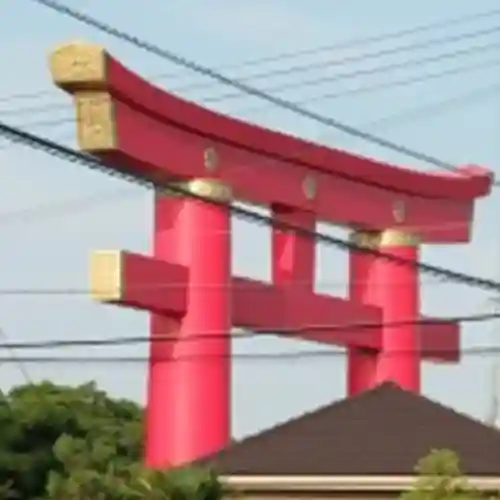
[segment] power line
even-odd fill
[[[293,231],[297,234],[333,245],[344,250],[351,250],[376,256],[400,265],[410,266],[449,280],[488,290],[500,291],[500,282],[420,262],[416,262],[378,250],[359,246],[354,243],[307,229],[262,215],[254,211],[245,209],[233,205],[228,208],[232,213],[241,218],[270,226],[278,227],[284,230]],[[122,165],[115,165],[111,167],[91,155],[77,151],[49,140],[0,122],[0,135],[5,137],[12,141],[22,143],[34,149],[41,150],[53,156],[86,166],[92,169],[104,172],[111,176],[130,181],[150,189],[162,189],[166,187],[156,180],[151,179],[145,174],[130,171]],[[216,205],[223,205],[219,201],[196,195],[177,185],[173,185],[169,187],[172,192]]]
[[[372,68],[362,69],[338,74],[328,75],[280,84],[262,89],[263,92],[280,92],[287,90],[312,86],[321,84],[327,82],[334,82],[346,80],[361,76],[369,76],[380,73],[386,73],[390,71],[416,66],[420,66],[427,63],[434,63],[449,59],[453,59],[479,52],[483,53],[490,50],[498,50],[500,43],[486,43],[439,54],[382,65],[378,65]],[[211,103],[231,100],[236,98],[241,99],[241,92],[236,92],[210,97],[205,99],[201,98],[202,103]],[[310,102],[306,97],[305,102]]]
[[[360,126],[364,128],[381,127],[387,124],[396,123],[409,119],[413,120],[419,117],[424,117],[428,112],[431,118],[440,112],[450,108],[457,109],[458,105],[462,106],[471,104],[483,99],[500,95],[500,83],[494,83],[494,84],[473,89],[469,92],[421,105],[414,107],[408,107],[396,112],[375,119],[369,122],[365,122]]]
[[[390,55],[394,55],[434,46],[474,39],[483,36],[500,32],[500,26],[493,27],[455,35],[432,39],[384,49],[378,51],[349,56],[343,58],[295,65],[241,76],[242,81],[250,81],[274,77],[306,72],[316,69],[330,69],[349,64],[369,61]],[[441,59],[434,59],[432,55],[422,58],[414,58],[398,63],[394,63],[383,66],[377,66],[369,70],[351,73],[350,76],[359,76],[367,74],[374,74],[391,70],[404,68],[426,62],[433,62]],[[174,93],[198,89],[212,88],[216,85],[201,82],[170,89]],[[481,47],[491,45],[491,43],[478,47],[466,49],[451,52],[441,58],[464,55],[480,51]],[[291,84],[275,87],[265,88],[264,91],[269,92],[279,91],[288,88],[295,88],[295,84]],[[324,80],[319,78],[314,84],[324,81],[331,81],[327,76]],[[307,80],[300,84],[296,84],[301,86],[308,85]],[[342,77],[331,77],[333,82]],[[235,94],[240,97],[241,93]],[[219,98],[224,99],[224,95]]]
[[[419,326],[443,324],[452,322],[457,323],[481,323],[500,318],[499,312],[484,314],[464,315],[441,318],[431,318],[411,319],[392,322],[365,322],[334,324],[310,324],[297,328],[272,327],[266,328],[252,328],[250,332],[231,333],[218,331],[210,331],[181,338],[171,334],[159,334],[136,336],[123,336],[104,339],[100,338],[90,339],[61,339],[41,341],[0,343],[0,349],[19,350],[30,349],[47,349],[71,347],[93,347],[116,346],[157,343],[190,343],[208,340],[214,340],[228,337],[237,339],[241,338],[268,335],[276,335],[293,337],[297,334],[312,331],[322,334],[327,338],[335,332],[342,331],[342,332],[392,328],[397,328],[403,326]]]
[[[218,69],[227,70],[238,70],[249,67],[260,66],[269,63],[279,62],[290,59],[296,59],[300,57],[314,55],[328,51],[336,51],[340,49],[350,49],[359,47],[402,38],[411,35],[428,32],[433,30],[452,27],[483,19],[490,19],[494,18],[500,14],[500,9],[492,9],[469,15],[451,18],[429,23],[419,25],[404,29],[372,36],[358,38],[337,43],[283,53],[271,56],[222,65]],[[52,93],[49,90],[26,93],[13,94],[9,96],[0,97],[0,103],[16,99],[29,99],[36,98]],[[156,80],[168,79],[169,81],[183,79],[186,75],[183,73],[161,73],[163,74],[153,75],[149,79]]]
[[[30,288],[6,288],[0,289],[0,296],[41,296],[45,297],[50,296],[63,297],[74,296],[87,296],[91,294],[91,289],[66,287],[56,288]],[[187,284],[183,282],[176,283],[171,282],[164,284],[150,284],[131,286],[127,286],[127,291],[150,290],[166,290],[180,288],[185,288]],[[327,289],[342,288],[347,287],[348,282],[320,282],[314,282],[314,285],[324,290]],[[200,285],[196,288],[231,288],[231,285]],[[443,285],[448,283],[445,281],[437,280],[423,283],[425,285]],[[312,284],[309,282],[302,282],[298,281],[296,285],[303,285]],[[391,287],[407,286],[404,284],[396,284]],[[249,288],[255,291],[253,286],[249,284]],[[113,290],[104,290],[110,292]]]
[[[387,82],[383,82],[376,84],[364,85],[340,91],[323,93],[296,101],[297,104],[305,104],[309,103],[348,97],[349,96],[364,94],[372,92],[422,83],[427,81],[440,79],[444,77],[466,73],[486,68],[491,68],[500,64],[500,58],[493,59],[477,63],[467,64],[443,70],[428,73],[418,76],[413,76]],[[246,113],[262,111],[268,107],[264,105],[238,110],[238,113]],[[455,171],[457,167],[453,167],[453,169],[447,168],[447,170]],[[357,137],[362,139],[364,137]]]
[[[369,76],[414,66],[420,66],[427,63],[434,63],[449,59],[451,60],[478,52],[483,53],[490,50],[498,50],[500,43],[495,44],[489,43],[417,59],[411,59],[403,62],[393,63],[383,66],[377,66],[373,68],[356,70],[333,75],[326,75],[318,77],[283,83],[273,87],[266,87],[262,91],[280,91],[320,85],[326,82],[335,82],[354,79],[361,76]],[[462,73],[493,66],[499,64],[500,60],[497,58],[492,60],[476,63],[470,63],[454,68],[408,77],[402,79],[361,86],[356,88],[339,91],[333,93],[329,92],[316,95],[302,99],[294,104],[303,104],[372,92],[405,85],[410,85]],[[4,116],[17,116],[27,114],[43,113],[68,109],[66,104],[48,104],[2,110],[0,114]],[[242,98],[240,92],[205,97],[199,100],[204,104],[213,104]],[[236,114],[263,110],[268,106],[260,106],[236,111]],[[184,89],[172,89],[172,93]]]
[[[217,354],[195,355],[191,356],[181,355],[173,358],[153,357],[154,361],[165,363],[178,363],[219,361],[220,359],[241,360],[266,361],[308,360],[322,358],[345,357],[346,353],[339,350],[311,350],[296,351],[251,353],[235,353],[224,355]],[[139,362],[148,362],[152,359],[148,356],[125,356],[121,355],[109,356],[98,356],[94,355],[80,356],[74,355],[70,356],[25,356],[14,358],[0,356],[0,363],[63,363],[67,364],[76,363],[89,363],[93,364],[118,362],[122,363]],[[500,353],[500,346],[488,346],[486,347],[473,347],[460,350],[462,356],[481,356],[494,355]],[[414,356],[414,352],[402,352],[384,353],[384,356]]]
[[[131,44],[180,66],[208,77],[215,81],[268,102],[277,106],[318,122],[380,146],[447,170],[460,172],[455,166],[432,156],[409,148],[369,133],[347,124],[301,107],[295,103],[266,93],[256,88],[224,75],[213,69],[190,60],[180,55],[139,38],[90,16],[62,4],[54,0],[31,0],[63,15],[70,17],[107,34]]]
[[[359,125],[363,128],[377,127],[377,131],[382,127],[410,119],[415,120],[427,115],[432,117],[451,108],[458,109],[458,105],[465,106],[472,104],[480,100],[498,95],[500,91],[500,83],[477,88],[469,92],[414,107],[408,107],[393,113]],[[0,214],[0,223],[9,222],[21,217],[25,222],[26,218],[35,219],[52,215],[65,215],[75,210],[87,209],[101,203],[107,203],[123,199],[124,195],[130,195],[137,192],[128,187],[104,193],[95,194],[75,199],[66,200],[59,202],[42,204],[6,213]],[[42,127],[67,123],[74,123],[73,119],[61,120],[38,121],[22,123],[20,127]],[[8,143],[0,147],[0,151],[16,144],[8,142]]]
[[[410,119],[414,120],[424,116],[428,113],[432,117],[438,113],[446,110],[453,106],[453,109],[458,109],[458,105],[463,106],[469,105],[481,100],[499,95],[500,89],[500,83],[493,84],[477,88],[468,92],[414,107],[408,107],[390,114],[375,119],[371,121],[360,124],[360,128],[382,127]],[[66,119],[45,120],[37,121],[39,120],[25,122],[18,125],[23,128],[39,127],[42,128],[75,123],[73,118]],[[87,197],[76,200],[68,200],[68,206],[75,203],[79,204],[84,201]],[[22,215],[23,209],[12,213],[4,214],[8,217],[13,216]],[[11,147],[13,143],[7,143],[0,146],[0,151]],[[400,81],[390,82],[393,86],[400,84]],[[358,89],[353,89],[349,92],[358,93]],[[88,201],[95,201],[94,194]],[[39,207],[33,207],[30,211],[38,210]],[[0,222],[5,216],[0,215]],[[41,208],[45,209],[48,205],[43,205]],[[120,193],[124,192],[120,189]]]

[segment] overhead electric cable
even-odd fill
[[[385,74],[393,70],[402,69],[414,66],[420,68],[423,64],[439,62],[445,60],[452,60],[478,52],[482,54],[490,50],[497,51],[500,47],[500,42],[483,44],[434,55],[383,65],[378,65],[372,68],[362,69],[335,74],[331,74],[282,83],[261,89],[265,92],[274,92],[320,85],[327,82],[336,82],[354,79],[358,77],[371,76],[381,73]],[[302,104],[385,89],[397,86],[413,84],[496,65],[500,60],[498,58],[488,61],[471,63],[454,68],[450,68],[422,75],[413,75],[399,80],[366,85],[357,88],[319,94],[296,101],[295,104]],[[0,116],[17,116],[25,114],[43,113],[67,109],[67,105],[58,103],[50,103],[40,105],[0,110]],[[241,92],[229,93],[203,97],[199,100],[204,104],[210,104],[230,101],[244,97]],[[244,112],[261,110],[265,108],[260,106],[239,112]],[[174,93],[188,89],[186,88],[170,89]]]
[[[303,56],[315,55],[322,52],[356,48],[366,45],[371,45],[379,43],[399,39],[408,36],[432,31],[444,28],[450,28],[464,24],[484,19],[492,20],[500,14],[500,9],[490,9],[490,10],[478,12],[463,16],[449,18],[429,23],[421,24],[411,27],[399,30],[366,37],[362,37],[326,45],[288,52],[281,53],[276,55],[263,57],[234,63],[225,64],[219,67],[219,69],[228,70],[239,70],[248,67],[260,66],[269,63],[280,62],[289,59],[296,59]],[[13,94],[7,96],[0,97],[0,103],[10,101],[16,99],[32,99],[51,94],[51,90],[43,90],[39,91]],[[156,75],[151,75],[149,79],[154,80],[167,79],[171,81],[185,78],[185,73],[164,73]]]
[[[497,58],[477,63],[467,64],[442,70],[431,72],[418,76],[413,76],[381,83],[365,85],[334,92],[318,93],[312,96],[296,101],[296,104],[305,104],[347,97],[400,87],[404,87],[442,78],[487,68],[492,68],[500,65],[500,58]],[[240,114],[264,111],[267,107],[265,104],[260,106],[256,106],[238,110],[239,115]],[[455,171],[456,167],[450,166],[445,170]],[[365,137],[357,137],[362,139]]]
[[[274,96],[234,79],[228,77],[211,68],[190,60],[169,50],[164,49],[158,46],[110,25],[58,2],[54,0],[31,0],[60,14],[68,16],[85,24],[163,58],[177,65],[206,76],[218,82],[238,90],[249,95],[259,98],[277,106],[341,131],[347,134],[373,143],[382,147],[447,170],[457,171],[455,166],[432,156],[398,144],[339,121],[301,107],[293,102]]]
[[[244,353],[235,352],[225,355],[216,354],[184,355],[179,355],[175,357],[168,357],[155,356],[154,360],[158,362],[167,363],[210,362],[210,360],[216,361],[221,359],[265,361],[266,360],[279,361],[303,359],[305,360],[322,358],[345,357],[347,353],[343,350],[325,349],[304,349],[299,351]],[[106,356],[93,354],[82,356],[73,355],[69,356],[18,356],[16,360],[9,357],[0,357],[0,363],[17,363],[21,361],[25,363],[63,363],[67,364],[90,363],[96,364],[100,363],[125,362],[148,362],[152,359],[148,356],[126,356],[122,355]],[[463,348],[460,352],[461,356],[482,356],[495,355],[500,353],[500,347],[495,346]],[[416,351],[400,352],[395,351],[383,354],[388,357],[393,356],[414,356]]]
[[[403,326],[418,326],[443,324],[451,322],[470,323],[481,323],[500,318],[499,312],[485,314],[463,315],[441,318],[430,318],[412,319],[389,322],[363,322],[328,324],[310,324],[297,328],[270,327],[265,329],[252,327],[251,332],[242,332],[232,333],[217,331],[209,331],[180,338],[171,334],[160,334],[136,336],[124,336],[108,338],[80,339],[56,339],[41,341],[17,342],[10,342],[0,343],[0,349],[19,350],[30,349],[48,349],[81,346],[90,346],[95,347],[132,345],[144,343],[187,343],[198,342],[202,340],[215,339],[228,337],[237,338],[252,337],[263,334],[268,335],[294,336],[299,333],[310,332],[323,333],[326,339],[335,332],[358,331],[385,328],[395,328]]]
[[[245,209],[231,205],[230,209],[232,213],[241,218],[270,226],[279,227],[316,240],[331,244],[345,250],[352,250],[377,256],[401,265],[415,267],[425,272],[457,282],[487,290],[500,291],[500,282],[420,262],[416,262],[377,250],[360,246],[345,240],[302,228],[293,224],[275,220],[271,217],[262,215],[254,211]],[[95,169],[105,172],[109,175],[127,180],[150,189],[164,189],[164,185],[146,175],[131,171],[120,165],[113,165],[113,168],[87,153],[83,153],[62,145],[0,122],[0,135],[13,141],[22,143],[34,149],[40,150],[57,157]],[[172,192],[220,206],[221,202],[196,195],[181,187],[173,185],[168,187]]]
[[[438,116],[437,114],[447,110],[457,110],[465,106],[468,106],[484,99],[494,97],[500,95],[500,83],[493,83],[493,84],[473,89],[470,91],[453,96],[412,107],[406,107],[395,112],[358,125],[359,128],[367,129],[368,128],[377,127],[377,130],[384,126],[403,122],[407,120],[417,120],[421,118]],[[66,119],[44,120],[27,121],[16,125],[24,129],[51,127],[68,124],[74,124],[74,118],[68,118]],[[6,217],[21,215],[24,210],[21,210],[5,214],[0,214],[0,221],[5,215]],[[0,151],[11,147],[13,143],[7,142],[4,144],[0,145]],[[83,202],[87,197],[74,200],[68,200],[68,204]],[[34,207],[27,209],[30,211],[34,210],[38,207]],[[324,138],[326,139],[329,135],[325,133]],[[94,195],[91,195],[92,201],[94,201]],[[42,208],[48,208],[45,203]],[[398,82],[391,82],[394,85]],[[355,90],[351,88],[351,93]]]
[[[455,110],[473,104],[478,101],[495,96],[500,95],[500,83],[477,88],[471,91],[414,107],[408,107],[393,113],[359,125],[363,128],[377,127],[377,130],[388,125],[402,122],[406,120],[417,120],[421,118],[432,118],[443,112],[451,109]],[[98,204],[123,200],[125,196],[137,194],[134,188],[127,187],[103,193],[97,193],[81,197],[55,202],[40,204],[9,212],[0,213],[0,224],[19,221],[36,220],[42,217],[64,215],[76,211],[94,207]],[[27,122],[19,125],[24,128],[33,127],[42,127],[74,122],[73,119],[62,120],[51,120]],[[17,143],[8,142],[0,147],[0,151]],[[11,292],[2,290],[0,294]]]
[[[427,63],[434,63],[476,53],[483,53],[491,50],[496,52],[500,47],[500,42],[475,45],[465,48],[434,55],[392,63],[384,65],[378,65],[371,68],[362,69],[336,74],[329,74],[319,77],[283,83],[263,88],[262,92],[281,92],[285,90],[300,88],[318,85],[327,82],[334,82],[346,80],[361,76],[369,76],[380,73],[384,74],[390,71],[395,70],[402,69],[413,66],[420,66]],[[234,92],[206,98],[199,98],[203,103],[224,102],[234,99],[239,99],[242,97],[241,92]],[[310,102],[307,98],[303,102]]]
[[[432,118],[438,114],[446,110],[455,110],[475,103],[480,100],[493,97],[500,96],[500,82],[473,89],[471,91],[450,97],[423,104],[413,107],[407,107],[395,112],[375,119],[371,121],[363,123],[359,126],[365,129],[375,127],[379,128],[394,123],[400,123],[407,120],[416,120],[422,117]]]

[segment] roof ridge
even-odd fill
[[[323,475],[328,474],[350,475],[355,474],[413,474],[415,463],[433,448],[451,448],[459,454],[467,473],[479,475],[500,475],[500,429],[488,425],[476,418],[449,407],[429,397],[406,390],[388,380],[369,390],[352,397],[342,398],[310,410],[249,436],[195,462],[198,465],[207,465],[225,474],[262,474],[266,475],[301,474]],[[361,446],[366,447],[361,455],[356,450]]]

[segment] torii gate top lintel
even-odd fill
[[[430,243],[456,243],[469,241],[474,200],[489,193],[493,180],[491,172],[476,166],[463,166],[454,173],[429,173],[407,169],[338,149],[320,145],[232,118],[180,98],[153,85],[122,65],[101,47],[83,42],[74,42],[62,46],[53,52],[50,59],[51,72],[56,85],[75,96],[78,118],[78,137],[81,148],[96,155],[105,154],[130,167],[143,170],[166,182],[172,179],[218,178],[231,187],[237,197],[263,205],[276,204],[314,212],[318,219],[340,225],[382,230],[392,226],[418,228],[421,240]]]

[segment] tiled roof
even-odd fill
[[[420,395],[405,391],[390,382],[358,396],[342,400],[321,408],[231,445],[223,451],[204,459],[202,463],[210,463],[220,474],[277,475],[400,475],[412,474],[417,461],[428,454],[433,449],[451,449],[459,455],[465,473],[476,475],[500,475],[500,431],[495,429]]]

